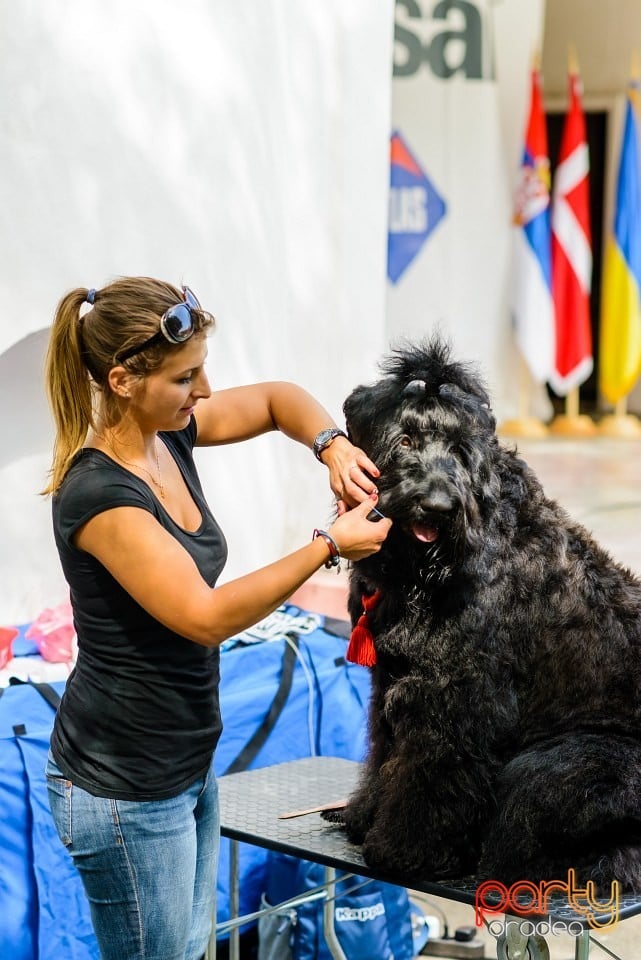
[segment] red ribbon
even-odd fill
[[[377,605],[381,598],[381,592],[377,590],[372,594],[362,596],[363,608],[364,612],[359,618],[351,633],[346,659],[357,664],[369,667],[374,666],[377,661],[376,650],[374,644],[374,639],[369,625],[368,614]]]

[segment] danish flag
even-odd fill
[[[549,382],[557,394],[564,396],[585,381],[592,371],[593,363],[590,317],[590,295],[592,268],[591,236],[589,212],[589,159],[585,120],[581,102],[581,84],[578,73],[571,72],[569,77],[570,103],[564,126],[557,169],[554,177],[552,220],[552,286],[555,312],[556,346],[554,369]]]

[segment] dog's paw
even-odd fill
[[[321,818],[326,821],[344,826],[345,826],[345,808],[338,809],[333,809],[321,811]]]
[[[357,806],[349,804],[348,806],[339,809],[327,810],[321,812],[321,818],[326,821],[332,823],[337,824],[345,830],[348,840],[352,843],[359,845],[362,843],[370,824],[366,814]]]
[[[371,826],[373,813],[369,806],[364,805],[357,803],[353,803],[348,805],[344,812],[345,816],[345,828],[348,839],[351,843],[358,845],[362,844]]]

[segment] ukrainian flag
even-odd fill
[[[624,131],[618,172],[614,232],[608,239],[604,265],[600,333],[599,388],[606,400],[614,405],[630,393],[641,372],[641,171],[639,165],[639,144],[634,102],[638,94],[638,84],[630,84],[627,100]]]

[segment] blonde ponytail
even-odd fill
[[[73,458],[84,443],[89,429],[93,423],[93,409],[92,388],[85,360],[82,339],[80,309],[86,300],[87,290],[79,287],[64,296],[57,307],[45,362],[46,389],[54,420],[56,431],[53,459],[49,483],[43,494],[55,493],[62,481]]]

